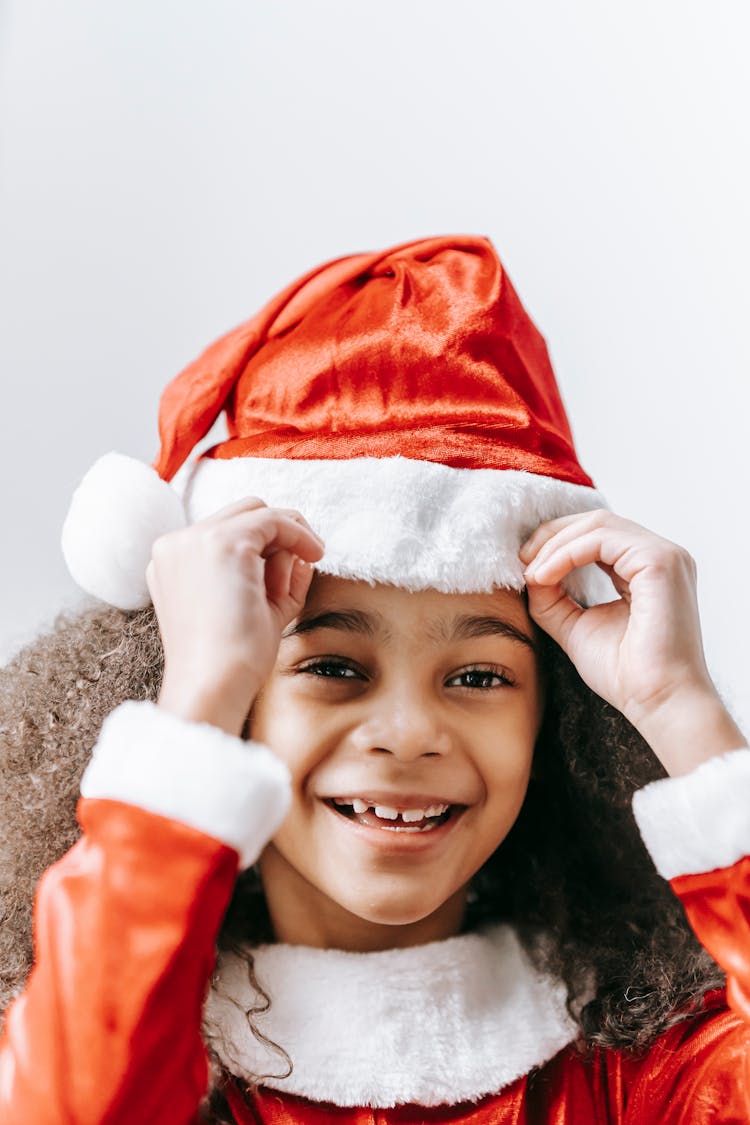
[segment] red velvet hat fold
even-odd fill
[[[260,313],[213,344],[165,389],[160,408],[161,453],[154,466],[161,477],[170,479],[224,409],[230,437],[203,455],[212,458],[252,457],[318,459],[406,456],[456,467],[524,470],[590,486],[591,481],[579,464],[543,337],[528,317],[489,240],[477,237],[428,239],[404,244],[382,253],[338,259],[305,275],[266,305]]]

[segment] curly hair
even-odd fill
[[[581,1029],[579,1049],[612,1048],[636,1052],[647,1048],[662,1031],[699,1010],[705,992],[723,985],[725,977],[691,932],[680,903],[655,870],[634,823],[630,802],[635,789],[666,775],[649,747],[625,718],[586,687],[563,652],[546,636],[540,635],[540,653],[547,700],[526,800],[511,832],[474,878],[466,920],[468,930],[493,921],[511,921],[535,963],[566,981],[569,1011]],[[153,608],[130,612],[98,607],[59,617],[54,630],[21,650],[0,674],[0,1013],[22,987],[32,964],[31,914],[34,889],[43,871],[70,847],[79,834],[75,814],[80,779],[106,715],[122,701],[156,699],[164,667],[161,640]],[[219,937],[219,948],[246,948],[273,938],[260,884],[252,869],[239,877]],[[221,1073],[214,1058],[215,1085],[210,1111],[213,1122],[222,1114]],[[247,968],[261,1001],[248,1018],[269,1003],[254,977],[251,954]]]

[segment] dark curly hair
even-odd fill
[[[562,977],[568,988],[568,1008],[581,1030],[579,1049],[613,1048],[636,1052],[646,1049],[662,1031],[699,1010],[704,993],[724,984],[724,976],[691,932],[680,903],[657,874],[641,840],[631,812],[632,792],[665,773],[648,746],[623,716],[584,685],[567,657],[547,636],[539,635],[539,651],[546,692],[545,714],[537,745],[529,790],[518,819],[504,842],[475,876],[466,919],[469,930],[489,921],[512,921],[535,964]],[[80,778],[106,715],[122,701],[156,699],[164,667],[161,640],[152,607],[133,613],[98,607],[59,617],[54,630],[22,649],[0,674],[0,1013],[23,985],[32,963],[31,914],[33,893],[41,873],[73,844],[78,834],[75,812]],[[220,948],[237,948],[273,939],[258,878],[252,869],[239,877],[219,938]],[[214,1088],[207,1120],[219,1121],[223,1115],[220,1085],[227,1079],[214,1056]],[[256,985],[251,956],[247,954],[249,977],[258,990],[260,1009],[270,1001]]]

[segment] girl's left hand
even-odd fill
[[[702,757],[743,745],[744,739],[726,711],[711,680],[703,652],[697,598],[695,562],[685,549],[605,509],[554,519],[541,525],[524,545],[519,554],[525,565],[530,617],[562,647],[588,686],[620,711],[645,736],[670,772],[685,772],[678,767],[691,757],[687,747],[681,764],[672,759],[678,748],[664,744],[670,731],[682,731],[689,715],[703,727],[710,714],[725,732]],[[609,575],[620,599],[585,610],[565,593],[560,583],[574,568],[594,563]]]

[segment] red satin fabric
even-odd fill
[[[213,945],[235,880],[237,857],[231,849],[184,826],[117,802],[85,800],[79,805],[84,837],[41,881],[35,908],[36,966],[23,995],[12,1005],[0,1047],[0,1122],[8,1125],[196,1125],[208,1068],[199,1032],[201,1003],[213,962]],[[237,1125],[418,1125],[735,1125],[750,1121],[750,1025],[747,1021],[747,998],[750,994],[750,928],[747,907],[750,890],[750,858],[725,870],[675,879],[672,884],[702,942],[730,974],[729,996],[737,1011],[727,1010],[722,992],[709,997],[703,1011],[668,1031],[639,1059],[608,1051],[583,1060],[569,1047],[540,1069],[480,1103],[427,1109],[413,1105],[381,1110],[315,1104],[266,1089],[246,1098],[238,1086],[228,1094]]]
[[[260,313],[212,345],[165,389],[160,408],[161,452],[154,466],[164,479],[170,479],[225,408],[230,437],[203,455],[220,459],[242,456],[272,458],[337,459],[404,456],[458,467],[524,470],[587,486],[593,484],[579,464],[544,340],[524,310],[490,242],[485,238],[466,236],[421,240],[369,255],[357,255],[322,265],[279,294]]]
[[[92,800],[78,804],[84,836],[40,881],[35,903],[35,965],[23,995],[11,1005],[0,1045],[0,1122],[5,1125],[175,1125],[192,1122],[207,1081],[207,1063],[200,1033],[201,1012],[207,979],[214,965],[214,943],[236,876],[238,858],[235,851],[188,827],[117,802]]]

